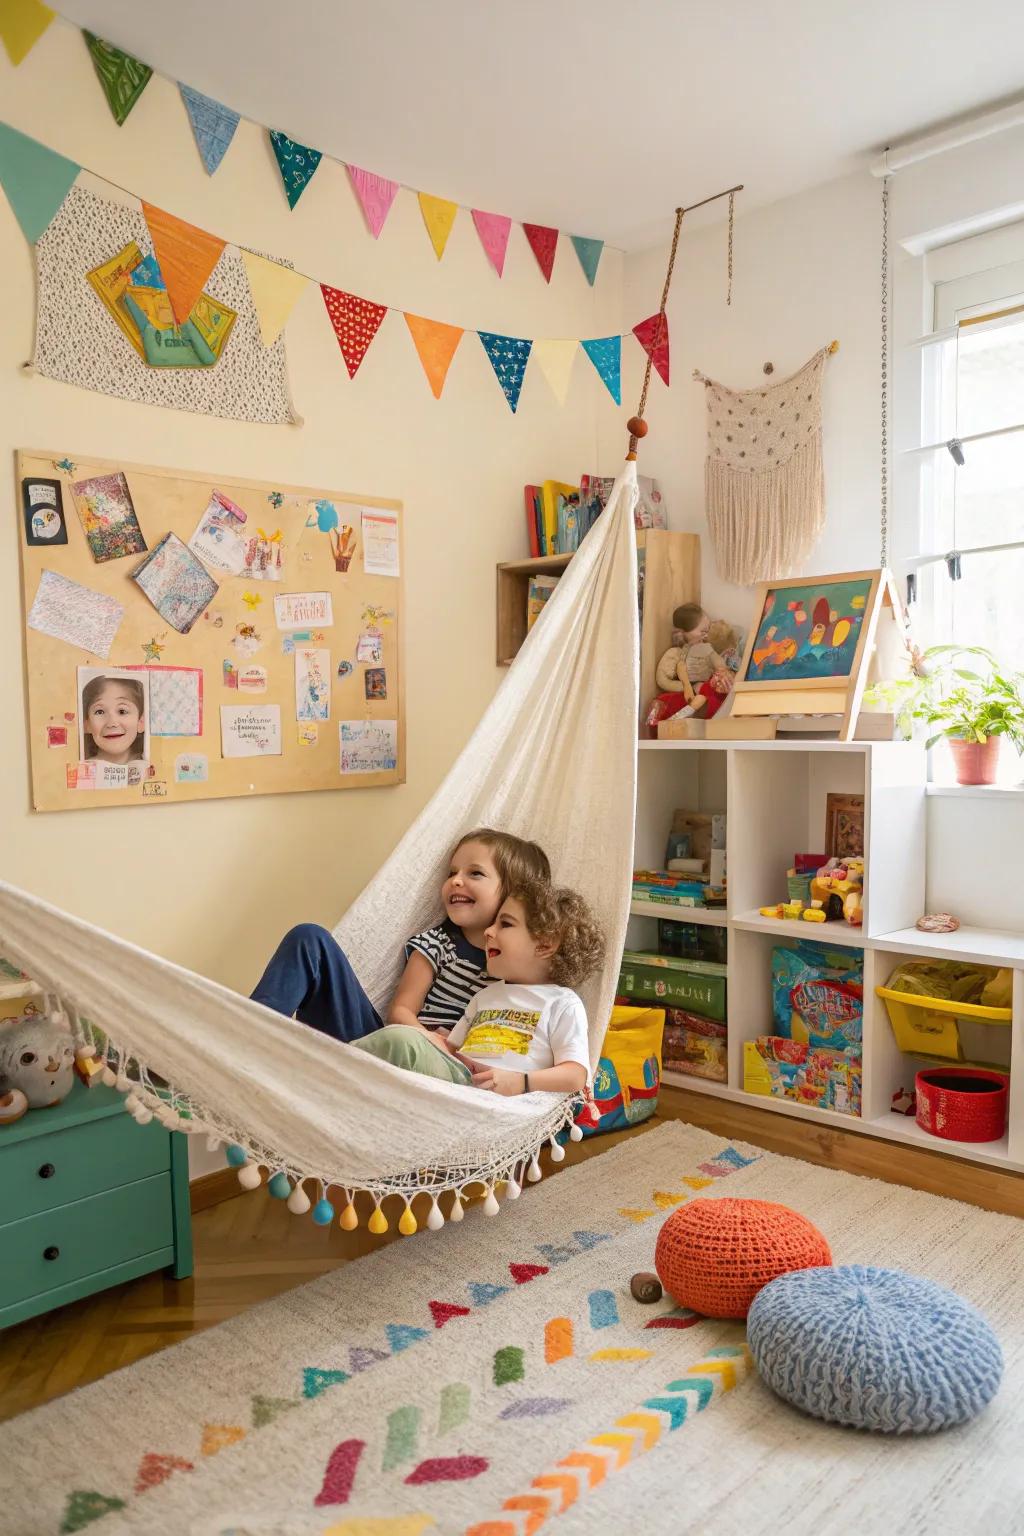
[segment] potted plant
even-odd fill
[[[911,652],[912,675],[908,678],[877,683],[866,691],[866,702],[884,705],[894,711],[899,728],[906,737],[913,735],[914,721],[922,721],[933,730],[925,742],[929,748],[944,737],[949,741],[959,785],[992,784],[995,780],[1001,741],[1007,737],[1018,754],[1024,747],[1024,674],[1004,671],[992,653],[982,647],[945,644]],[[964,664],[975,657],[985,666],[978,671],[976,662]]]

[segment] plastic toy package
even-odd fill
[[[863,960],[857,954],[835,950],[819,944],[799,940],[793,947],[776,947],[772,952],[773,1020],[776,1036],[816,1048],[842,1052],[854,1047],[859,1054],[863,1031]]]
[[[814,1048],[796,1041],[773,1036],[762,1036],[744,1043],[744,1087],[748,1092],[776,1097],[784,1097],[809,1105],[855,1116],[861,1115],[862,1064],[859,1053],[851,1049],[843,1051]]]

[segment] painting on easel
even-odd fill
[[[849,678],[854,670],[857,653],[877,576],[873,573],[849,578],[828,577],[789,583],[764,584],[758,624],[742,676],[744,682],[783,685],[806,680]]]

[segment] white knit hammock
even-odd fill
[[[517,1195],[523,1175],[540,1177],[537,1151],[572,1120],[580,1100],[544,1092],[506,1098],[402,1071],[92,926],[10,886],[0,883],[0,950],[58,1000],[83,1040],[106,1039],[107,1081],[127,1093],[126,1106],[144,1123],[152,1119],[245,1149],[242,1184],[254,1188],[262,1166],[296,1213],[310,1209],[302,1179],[343,1192],[342,1226],[357,1225],[352,1194],[366,1189],[376,1202],[370,1228],[386,1229],[379,1202],[389,1193],[405,1197],[402,1231],[416,1230],[409,1202],[421,1190],[434,1195],[427,1226],[444,1222],[437,1195],[454,1191],[448,1217],[461,1217],[460,1193],[472,1182],[486,1185],[486,1210],[496,1212],[495,1185]],[[603,969],[580,989],[589,1014],[591,1061],[596,1064],[610,1012],[628,913],[636,786],[635,726],[639,676],[633,510],[637,494],[635,464],[628,462],[602,516],[581,545],[470,740],[441,787],[334,931],[376,1007],[385,1009],[401,969],[406,937],[439,919],[439,889],[451,849],[465,830],[487,824],[536,840],[548,851],[556,880],[582,891],[604,927],[607,946]]]

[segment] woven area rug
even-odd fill
[[[387,1248],[0,1428],[0,1531],[21,1536],[142,1532],[194,1536],[448,1536],[578,1536],[614,1532],[844,1536],[853,1531],[997,1536],[1023,1527],[1024,1223],[954,1202],[787,1159],[672,1122],[540,1184],[493,1221],[472,1208],[462,1224]],[[631,1273],[651,1267],[657,1229],[671,1208],[695,1196],[742,1195],[788,1202],[823,1229],[837,1261],[900,1266],[950,1285],[981,1308],[998,1330],[1007,1368],[999,1396],[973,1425],[925,1439],[879,1437],[832,1428],[803,1417],[773,1397],[748,1367],[742,1328],[675,1310],[670,1300],[643,1308],[628,1293]]]

